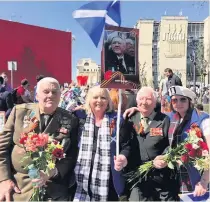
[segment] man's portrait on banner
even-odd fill
[[[105,56],[104,54],[105,66],[105,72],[110,70],[113,72],[118,71],[124,74],[125,75],[136,75],[136,47],[136,36],[129,32],[120,31],[106,30],[105,33],[104,42]]]

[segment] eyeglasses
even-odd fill
[[[174,104],[178,103],[178,101],[181,103],[185,103],[187,100],[188,99],[184,97],[179,99],[175,98],[171,99],[172,104]]]

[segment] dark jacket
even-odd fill
[[[169,145],[168,134],[169,127],[170,123],[169,117],[162,113],[157,111],[156,114],[146,130],[143,133],[139,134],[140,120],[141,122],[140,112],[136,112],[129,120],[133,122],[135,134],[133,138],[131,144],[131,151],[130,156],[128,160],[128,171],[135,171],[138,167],[146,162],[153,160],[156,156],[164,154]],[[131,190],[130,200],[135,201],[143,201],[147,200],[154,201],[162,201],[164,196],[166,200],[175,200],[178,196],[179,187],[179,183],[177,179],[172,170],[167,167],[160,169],[154,169],[147,174],[146,178],[141,177],[132,182],[129,187],[136,183],[138,185]]]
[[[112,70],[113,70],[114,67],[114,71],[119,71],[123,73],[124,74],[128,74],[135,75],[135,58],[127,54],[124,54],[124,60],[126,67],[126,69],[124,69],[121,63],[117,57],[117,55],[112,51],[108,51],[106,55],[105,56],[105,71]]]
[[[12,109],[14,105],[11,93],[7,91],[6,91],[4,87],[0,87],[0,111],[4,111],[6,114],[6,120],[10,114]]]
[[[168,90],[171,86],[182,86],[182,84],[181,80],[177,75],[173,74],[172,76],[168,77],[168,80],[166,84]]]
[[[26,161],[22,161],[25,155],[25,151],[22,147],[19,142],[20,136],[22,132],[26,132],[32,127],[33,123],[31,120],[27,121],[32,113],[39,122],[38,126],[33,131],[38,134],[43,132],[50,135],[63,144],[64,150],[66,157],[55,163],[58,171],[58,175],[52,178],[51,181],[47,182],[47,186],[46,191],[48,196],[54,200],[65,198],[69,197],[69,192],[68,188],[69,184],[69,180],[74,173],[74,168],[76,163],[78,152],[78,144],[77,140],[78,128],[78,119],[67,111],[60,108],[57,108],[46,128],[43,131],[42,128],[43,123],[41,117],[39,109],[38,104],[32,103],[28,103],[26,104],[16,105],[13,109],[10,115],[4,128],[3,134],[0,135],[0,181],[9,179],[13,179],[17,184],[21,191],[21,194],[12,193],[12,198],[16,201],[28,201],[32,195],[33,189],[32,184],[27,171],[24,167],[31,163],[30,160]],[[67,131],[65,134],[60,131],[64,127]]]

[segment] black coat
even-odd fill
[[[4,87],[0,87],[0,111],[4,111],[6,114],[6,120],[10,114],[12,109],[14,106],[14,105],[11,93],[7,91],[6,91]]]
[[[135,75],[135,58],[127,54],[124,54],[124,60],[126,67],[126,69],[124,69],[117,57],[117,55],[112,51],[108,51],[106,55],[105,56],[105,71],[112,70],[113,67],[114,69],[114,71],[119,71],[123,73],[124,74],[128,74]]]
[[[140,125],[141,118],[139,112],[136,112],[130,119],[137,128],[138,129],[132,129],[136,132],[131,143],[131,151],[130,156],[128,162],[128,171],[135,171],[139,166],[148,161],[153,160],[156,156],[161,155],[165,153],[169,146],[168,133],[170,122],[169,118],[164,114],[160,112],[156,112],[156,114],[153,120],[143,134],[138,133]],[[168,200],[173,200],[178,197],[179,183],[173,171],[166,167],[162,169],[155,169],[147,174],[147,178],[140,178],[136,188],[133,189],[131,193],[131,200],[138,200],[142,201],[147,200],[162,200],[161,192],[165,192],[167,196]],[[152,128],[158,128],[162,131],[162,135],[152,136],[151,131]]]

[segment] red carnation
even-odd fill
[[[191,128],[197,128],[199,126],[195,123],[194,122],[191,126]]]
[[[192,144],[190,143],[188,143],[184,145],[185,149],[187,149],[189,151],[193,149]]]
[[[105,72],[104,76],[105,80],[109,80],[110,79],[112,75],[112,71],[110,70],[109,70]]]
[[[59,159],[64,158],[64,154],[63,149],[62,149],[57,148],[53,150],[52,153],[52,154],[54,157]]]
[[[181,156],[181,160],[183,163],[187,163],[189,160],[189,156],[186,154],[185,154]]]
[[[196,151],[196,155],[197,157],[201,157],[202,155],[202,150],[201,149],[197,149]]]
[[[27,140],[27,136],[22,136],[24,137],[20,138],[19,143],[23,145],[25,145],[25,144]]]
[[[194,149],[192,149],[192,150],[188,152],[188,154],[191,158],[195,158],[196,154],[196,150]]]
[[[199,141],[198,144],[202,150],[206,150],[209,151],[209,149],[207,143],[203,142],[204,141]]]

